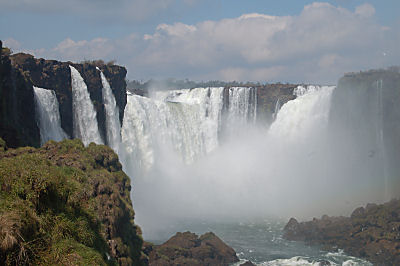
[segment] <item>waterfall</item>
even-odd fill
[[[279,111],[281,107],[280,103],[280,99],[278,98],[275,105],[274,112],[272,115],[273,121],[275,120]]]
[[[90,142],[94,142],[98,144],[102,144],[104,143],[100,135],[98,126],[97,119],[96,111],[92,102],[86,85],[83,79],[77,70],[72,66],[70,66],[71,74],[72,91],[73,119],[73,132],[75,138],[80,138],[86,147]]]
[[[306,138],[312,133],[317,133],[327,127],[328,123],[331,96],[335,86],[318,86],[311,85],[307,86],[299,86],[293,91],[297,98],[284,104],[276,115],[276,119],[271,125],[269,132],[270,135],[274,136],[278,136],[281,138],[299,141],[299,138]]]
[[[59,110],[59,105],[54,91],[36,87],[34,85],[34,95],[36,110],[36,117],[37,121],[40,131],[40,141],[42,146],[45,143],[50,140],[60,141],[68,137],[68,136],[61,127],[61,122]]]
[[[162,149],[171,149],[177,153],[186,163],[191,163],[201,156],[213,150],[218,144],[218,130],[220,125],[222,106],[222,96],[223,88],[198,88],[190,90],[180,90],[164,92],[156,92],[152,99],[135,95],[129,95],[127,104],[125,110],[124,120],[122,130],[122,143],[125,148],[129,162],[137,162],[140,168],[147,170],[152,166]]]
[[[342,183],[335,183],[344,177],[335,164],[336,154],[330,156],[326,138],[330,100],[334,86],[302,86],[295,90],[297,98],[282,105],[275,120],[267,131],[254,123],[256,108],[250,103],[255,100],[250,88],[232,88],[218,91],[216,114],[226,112],[219,121],[219,115],[213,115],[212,125],[214,141],[219,145],[209,153],[190,164],[184,165],[177,162],[170,152],[161,157],[154,141],[163,137],[173,146],[173,132],[174,119],[182,121],[185,126],[176,131],[177,135],[188,134],[193,142],[199,138],[195,135],[205,131],[201,120],[206,118],[204,109],[213,101],[207,96],[217,91],[213,88],[207,89],[182,90],[158,92],[151,99],[133,95],[129,96],[124,119],[122,139],[125,147],[132,145],[130,152],[147,167],[158,166],[151,171],[136,176],[134,183],[136,190],[135,198],[136,202],[135,209],[144,223],[162,219],[168,221],[168,215],[187,217],[214,217],[231,218],[235,216],[251,217],[268,214],[277,215],[298,215],[298,210],[307,210],[306,215],[317,211],[320,203],[325,201],[329,207],[337,202],[329,204],[332,195],[336,196]],[[236,122],[223,129],[230,131],[222,143],[218,136],[218,125],[224,124],[224,120]],[[184,147],[189,146],[201,156],[206,152],[204,142],[193,146],[183,140],[178,142]],[[233,131],[244,129],[246,134],[236,135],[228,135]],[[195,117],[192,121],[185,120],[184,114]],[[134,162],[133,156],[127,161]],[[181,108],[187,108],[183,113]],[[173,151],[183,147],[178,146]],[[132,176],[131,169],[127,169]]]
[[[105,119],[106,125],[107,145],[111,147],[116,153],[118,153],[121,140],[121,127],[119,117],[119,110],[117,104],[116,106],[116,101],[111,89],[110,85],[107,80],[102,71],[98,68],[97,68],[100,72],[103,89],[102,90],[103,100],[105,107],[105,111],[106,115]]]
[[[389,178],[386,163],[387,159],[386,158],[386,151],[384,141],[384,136],[383,129],[384,125],[383,102],[383,81],[384,80],[380,79],[376,81],[378,108],[377,112],[378,118],[377,116],[376,131],[377,139],[378,153],[381,163],[384,182],[384,188],[385,190],[384,195],[386,200],[390,200],[390,196]]]
[[[232,130],[235,128],[246,125],[249,121],[252,122],[256,122],[256,109],[257,103],[256,90],[255,88],[241,87],[230,87],[229,90],[229,100],[228,115],[227,119],[228,127]]]
[[[237,123],[243,126],[249,121],[253,123],[256,118],[256,89],[235,87],[229,89],[229,105],[226,116],[223,116],[224,92],[224,87],[215,87],[213,88],[200,88],[164,91],[157,91],[149,98],[133,95],[128,95],[128,100],[125,110],[122,132],[122,142],[126,152],[123,159],[126,165],[130,162],[136,162],[139,168],[146,170],[150,169],[162,153],[171,154],[172,151],[187,164],[191,163],[216,149],[219,145],[219,134],[225,117],[232,126]]]

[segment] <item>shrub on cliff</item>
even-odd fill
[[[111,149],[105,146],[92,144],[86,149],[80,140],[65,140],[59,143],[51,141],[38,150],[30,147],[0,151],[0,264],[14,265],[25,264],[66,265],[103,265],[110,264],[131,265],[141,265],[140,261],[142,240],[133,221],[134,213],[129,195],[130,188],[129,179],[123,172],[117,156]]]
[[[2,47],[1,49],[1,53],[0,54],[6,56],[8,56],[12,54],[12,50],[10,48],[6,47]]]

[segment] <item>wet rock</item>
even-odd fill
[[[361,207],[354,210],[351,217],[333,217],[323,216],[322,219],[314,219],[311,221],[298,223],[293,217],[284,228],[284,238],[289,240],[304,241],[309,244],[315,244],[322,245],[323,249],[335,251],[342,248],[348,254],[358,257],[362,257],[375,264],[380,265],[400,265],[400,200],[393,200],[382,205],[368,204],[365,208]]]
[[[251,262],[251,261],[247,261],[244,263],[239,265],[242,266],[254,266],[256,265]]]
[[[198,237],[195,233],[188,232],[180,233],[180,232],[161,245],[151,245],[150,243],[146,243],[143,248],[143,252],[148,255],[149,261],[149,265],[228,265],[238,261],[235,251],[214,234],[210,232]]]

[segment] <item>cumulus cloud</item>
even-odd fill
[[[42,57],[47,55],[65,60],[92,59],[96,58],[115,59],[119,63],[127,66],[129,79],[141,79],[171,77],[204,80],[209,79],[267,81],[335,83],[344,72],[388,66],[399,62],[400,54],[397,48],[400,32],[398,28],[389,29],[378,24],[374,18],[374,7],[366,3],[352,11],[326,3],[314,3],[304,7],[303,11],[298,16],[270,16],[266,14],[245,14],[239,17],[212,21],[204,21],[191,25],[181,23],[167,24],[160,24],[152,34],[132,35],[122,39],[114,40],[101,38],[76,41],[66,39],[53,49],[39,52]]]
[[[13,50],[19,50],[21,47],[21,43],[18,41],[12,38],[8,38],[3,41],[3,46],[7,47]]]
[[[370,4],[366,3],[366,4],[361,5],[356,8],[355,13],[361,17],[370,17],[374,15],[375,13],[375,8]]]

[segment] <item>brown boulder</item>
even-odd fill
[[[195,234],[190,232],[185,232],[183,233],[178,233],[163,244],[161,245],[152,245],[148,243],[144,244],[143,252],[148,255],[149,261],[149,265],[228,265],[238,261],[235,251],[214,234],[210,232],[199,237]]]

